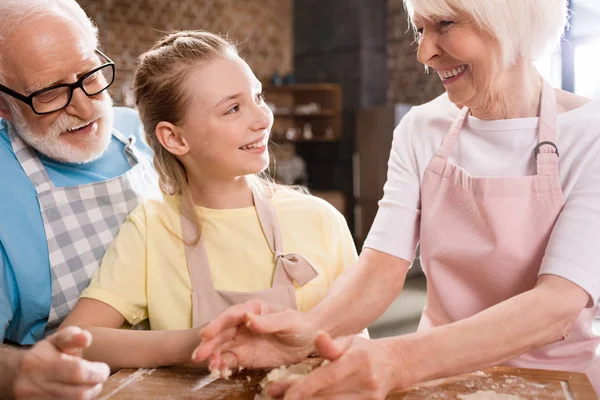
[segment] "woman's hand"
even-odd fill
[[[259,300],[252,300],[231,307],[225,311],[203,329],[201,335],[202,342],[193,353],[192,359],[196,362],[208,360],[210,370],[241,367],[256,368],[271,367],[298,362],[307,357],[314,348],[314,343],[317,332],[308,314],[289,309]]]
[[[315,344],[320,356],[331,361],[326,365],[316,369],[304,378],[290,383],[282,382],[273,383],[268,389],[270,395],[274,397],[280,397],[285,395],[286,400],[313,398],[374,399],[384,399],[390,391],[404,387],[402,375],[404,371],[401,358],[397,356],[396,345],[392,345],[393,341],[388,339],[378,340],[370,340],[356,335],[331,339],[329,335],[323,332],[318,335]]]

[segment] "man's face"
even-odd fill
[[[65,16],[53,15],[38,18],[19,28],[7,39],[2,64],[3,71],[6,78],[5,86],[26,95],[56,84],[76,82],[81,76],[104,63],[95,51],[95,42],[91,33],[86,31],[80,24]],[[74,90],[70,104],[62,110],[46,115],[36,115],[29,106],[15,99],[10,99],[9,106],[10,112],[5,117],[11,121],[24,141],[46,156],[61,162],[80,163],[89,162],[101,156],[110,143],[112,120],[112,103],[107,90],[89,98],[80,88]],[[35,27],[33,34],[30,28],[32,22]]]

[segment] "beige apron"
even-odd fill
[[[319,273],[305,258],[296,254],[284,254],[280,226],[273,206],[265,196],[257,191],[253,191],[253,199],[260,225],[274,257],[275,268],[272,287],[254,292],[239,292],[216,290],[214,286],[204,241],[202,237],[196,245],[190,245],[197,232],[195,225],[182,214],[181,219],[183,238],[186,244],[185,249],[192,285],[193,327],[200,327],[213,319],[230,306],[256,298],[297,310],[294,281],[301,287],[316,277]]]

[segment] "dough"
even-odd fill
[[[299,379],[309,374],[313,370],[312,366],[301,363],[285,367],[284,365],[272,370],[260,381],[261,393],[257,395],[255,395],[254,400],[274,400],[265,390],[268,384],[281,380],[292,381]],[[320,367],[326,365],[330,361],[326,360],[321,363]]]
[[[210,370],[210,376],[213,378],[222,378],[226,380],[228,380],[232,373],[231,369],[227,368],[225,368],[222,373],[220,369],[214,369]]]
[[[498,393],[494,391],[479,391],[466,395],[458,395],[459,399],[466,400],[522,400],[519,396]]]
[[[233,373],[231,369],[227,368],[225,368],[222,373],[219,369],[214,369],[210,370],[210,376],[213,378],[222,378],[226,380],[228,380],[230,376],[231,377],[232,373]],[[241,372],[244,368],[245,367],[239,367],[237,372]]]

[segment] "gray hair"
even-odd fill
[[[502,50],[502,56],[505,66],[514,64],[517,59],[536,60],[559,44],[565,28],[568,24],[568,13],[567,0],[404,0],[404,4],[414,29],[414,16],[418,15],[428,19],[434,18],[449,19],[462,12],[473,18],[479,27],[492,34],[498,41]]]
[[[4,83],[6,78],[3,72],[2,59],[3,49],[7,44],[6,42],[15,28],[27,22],[27,20],[50,15],[64,16],[73,20],[74,23],[78,24],[88,33],[96,48],[98,44],[98,32],[97,28],[93,22],[75,0],[0,0],[0,80]]]

